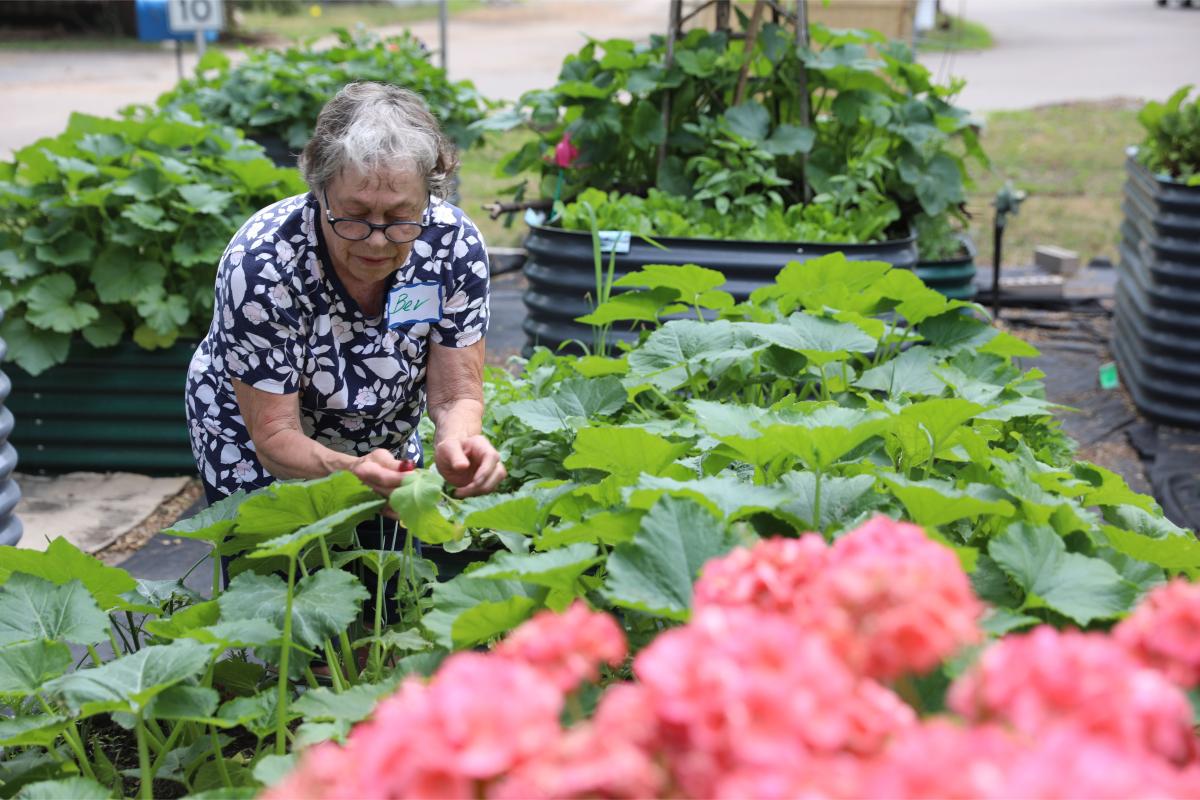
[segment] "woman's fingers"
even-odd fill
[[[378,493],[386,497],[391,491],[400,486],[412,469],[404,469],[406,463],[397,459],[385,450],[376,450],[360,458],[351,471],[368,486]]]
[[[457,497],[466,497],[486,494],[495,490],[508,474],[501,461],[498,452],[485,439],[483,443],[486,449],[479,452],[480,460],[478,466],[470,482],[455,492]]]

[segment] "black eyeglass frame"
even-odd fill
[[[368,239],[377,230],[382,230],[386,239],[390,242],[397,244],[409,243],[418,239],[427,227],[423,222],[399,220],[388,223],[374,223],[364,219],[349,217],[334,217],[331,210],[327,194],[327,189],[322,189],[325,207],[326,218],[335,234],[348,241],[362,241]],[[368,226],[368,231],[366,235],[361,237],[350,237],[337,230],[338,222],[350,222]],[[411,238],[401,240],[397,240],[391,237],[388,232],[394,226],[416,226],[418,230],[417,234]],[[427,192],[426,203],[426,208],[429,208],[430,196]]]

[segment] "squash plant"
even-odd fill
[[[525,93],[516,107],[479,125],[484,128],[528,125],[538,137],[504,159],[499,171],[515,176],[528,169],[540,174],[539,195],[567,205],[559,214],[577,226],[581,217],[569,204],[588,188],[614,194],[608,201],[629,230],[648,235],[667,233],[658,223],[676,227],[676,216],[699,224],[704,232],[724,238],[869,242],[892,236],[917,214],[941,215],[965,202],[966,157],[986,162],[965,111],[950,103],[961,84],[937,85],[905,46],[873,32],[812,29],[812,47],[799,47],[784,27],[764,24],[748,53],[745,39],[692,29],[676,43],[671,60],[661,36],[644,48],[626,40],[591,41],[566,59],[555,87]],[[808,97],[799,97],[800,72],[807,75]],[[737,89],[743,66],[748,77],[743,95]],[[812,120],[800,116],[806,101]],[[663,105],[669,94],[669,114],[664,118]]]
[[[462,149],[470,147],[479,136],[473,127],[489,106],[469,81],[450,82],[444,70],[433,65],[424,46],[409,33],[385,38],[362,30],[337,29],[337,42],[331,47],[318,48],[312,40],[281,51],[265,49],[247,50],[244,59],[234,63],[220,50],[209,50],[197,65],[195,77],[184,80],[157,100],[160,107],[197,106],[206,118],[242,129],[249,137],[260,140],[277,137],[291,152],[299,152],[309,139],[321,108],[343,85],[355,81],[379,81],[397,84],[421,94],[449,137]]]
[[[217,261],[236,228],[255,210],[304,189],[296,171],[277,168],[235,129],[199,120],[183,112],[133,108],[118,120],[73,113],[65,133],[38,141],[17,151],[10,162],[0,163],[0,201],[7,211],[0,223],[0,306],[6,311],[0,334],[9,345],[9,358],[33,375],[65,360],[76,335],[97,347],[109,347],[129,336],[147,350],[171,345],[180,337],[202,335],[211,317],[212,287]]]
[[[832,256],[784,268],[774,285],[759,289],[746,304],[732,304],[719,273],[697,267],[648,267],[617,282],[632,291],[612,297],[591,316],[645,322],[647,311],[673,306],[720,316],[716,320],[674,318],[616,358],[569,358],[538,350],[519,378],[496,373],[487,427],[514,475],[511,493],[465,501],[453,517],[467,527],[501,531],[505,549],[484,565],[434,589],[434,608],[424,624],[444,646],[478,645],[542,605],[559,609],[578,596],[623,613],[634,634],[657,631],[658,620],[687,618],[691,583],[698,566],[742,537],[818,530],[833,538],[875,512],[912,520],[958,551],[981,596],[995,607],[989,624],[997,632],[1045,623],[1102,626],[1121,615],[1168,571],[1195,575],[1200,566],[1200,542],[1164,519],[1154,500],[1131,491],[1117,474],[1073,459],[1073,445],[1056,424],[1035,372],[1021,372],[1012,359],[1037,354],[1031,346],[989,326],[977,306],[945,299],[904,270]]]
[[[316,481],[278,484],[248,496],[238,493],[171,529],[170,534],[209,541],[217,554],[235,556],[230,584],[207,600],[175,581],[138,581],[56,539],[45,552],[0,547],[0,711],[0,795],[8,797],[46,780],[46,796],[156,796],[217,791],[223,796],[248,797],[291,764],[290,750],[312,742],[341,737],[410,671],[429,671],[441,659],[423,638],[399,621],[385,628],[381,615],[387,579],[400,574],[404,598],[420,599],[432,568],[409,547],[398,551],[363,550],[357,543],[357,527],[386,503],[351,475],[342,473]],[[407,510],[420,486],[398,490],[393,504]],[[418,607],[401,603],[401,616],[411,618]],[[320,661],[328,672],[323,684],[315,675]],[[367,617],[361,611],[368,598],[376,611]]]

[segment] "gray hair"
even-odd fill
[[[299,165],[303,178],[313,191],[324,189],[337,174],[348,167],[354,167],[366,173],[380,169],[409,169],[424,177],[429,192],[444,198],[451,192],[451,184],[459,163],[455,148],[445,136],[420,95],[406,89],[379,82],[355,82],[344,86],[324,107],[318,117],[314,132],[299,158]]]

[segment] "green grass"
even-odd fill
[[[1016,217],[1010,218],[1004,237],[1004,263],[1013,264],[1032,263],[1034,246],[1052,243],[1078,252],[1084,264],[1093,257],[1117,258],[1118,229],[1122,218],[1120,200],[1124,178],[1125,146],[1139,142],[1143,135],[1136,119],[1137,104],[1107,101],[1072,103],[1019,111],[995,112],[987,116],[981,143],[992,161],[991,170],[972,169],[976,184],[968,200],[968,211],[973,217],[970,231],[979,249],[978,264],[990,266],[992,259],[993,198],[1006,179],[1029,194]]]
[[[985,26],[953,15],[939,15],[938,24],[934,29],[921,34],[917,44],[918,52],[967,51],[986,50],[994,45],[993,37]]]
[[[509,201],[511,197],[501,194],[500,189],[517,183],[520,179],[506,176],[498,178],[495,174],[496,166],[505,155],[519,148],[536,135],[527,130],[520,129],[499,134],[491,134],[485,144],[460,154],[461,163],[460,176],[460,206],[477,225],[489,246],[520,246],[527,229],[520,214],[515,215],[511,227],[504,227],[504,217],[492,221],[481,206],[498,200]]]
[[[239,10],[238,31],[242,34],[252,36],[269,36],[287,39],[303,39],[328,35],[336,28],[353,28],[360,23],[369,29],[392,25],[403,25],[438,18],[438,3],[432,0],[415,4],[395,5],[388,3],[341,2],[301,3],[298,13],[281,13],[287,6],[281,6],[279,10],[255,8]],[[482,0],[449,0],[449,10],[451,14],[479,7]],[[321,11],[317,17],[312,14],[312,8]]]

